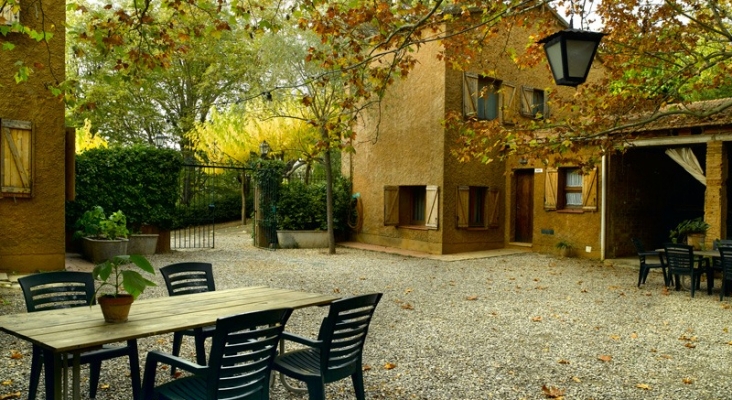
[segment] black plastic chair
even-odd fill
[[[189,294],[206,292],[215,290],[215,285],[211,263],[195,262],[184,262],[167,265],[159,269],[165,282],[169,296]],[[214,326],[206,326],[206,327],[174,332],[172,355],[179,356],[182,343],[183,336],[194,336],[196,352],[196,360],[199,365],[206,365],[206,361],[205,340],[213,336],[215,328]],[[171,369],[171,376],[175,375],[176,369],[173,365]]]
[[[691,281],[690,286],[691,297],[694,297],[696,289],[700,287],[701,277],[702,273],[706,272],[708,281],[707,283],[708,293],[711,294],[711,279],[712,271],[707,258],[693,255],[693,246],[681,244],[667,243],[664,246],[666,258],[668,265],[668,273],[670,277],[675,277],[675,287],[677,291],[681,289],[681,283],[680,276],[689,276]]]
[[[636,238],[632,238],[632,241],[639,257],[640,265],[638,280],[638,287],[646,282],[646,279],[651,269],[659,268],[662,270],[665,286],[670,286],[670,277],[667,273],[667,269],[662,254],[656,251],[646,251],[640,239]],[[658,263],[648,263],[649,259],[654,259],[658,258]]]
[[[335,301],[331,303],[328,315],[322,322],[317,340],[313,340],[285,332],[283,338],[309,347],[283,352],[275,359],[274,369],[288,377],[305,382],[311,400],[325,400],[325,385],[351,376],[357,400],[365,400],[362,366],[362,352],[371,319],[382,294],[374,293]]]
[[[23,292],[28,312],[85,306],[93,303],[95,290],[94,281],[91,273],[83,272],[61,271],[57,272],[41,273],[18,278],[18,280]],[[129,357],[133,395],[137,398],[141,386],[140,375],[138,349],[136,340],[128,340],[126,346],[105,345],[101,349],[80,353],[79,364],[90,364],[90,398],[96,398],[102,361],[120,357]],[[31,364],[31,371],[28,400],[35,400],[40,377],[41,368],[44,363],[43,349],[33,344]],[[53,370],[50,362],[46,362],[46,399],[53,399]]]
[[[732,244],[719,244],[718,249],[720,253],[720,263],[719,263],[722,274],[722,282],[720,294],[720,301],[722,301],[724,296],[728,293],[730,289],[729,282],[732,281]]]
[[[213,337],[208,366],[199,365],[178,357],[158,351],[150,351],[147,356],[143,381],[143,399],[183,399],[198,400],[211,399],[268,400],[272,367],[285,324],[292,312],[291,308],[260,311],[220,318],[217,320],[215,333]],[[167,364],[193,373],[193,375],[171,381],[154,388],[157,363]]]

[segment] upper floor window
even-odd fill
[[[522,87],[521,106],[521,115],[537,119],[548,117],[549,110],[546,99],[546,94],[544,90],[524,86]]]
[[[480,120],[495,120],[501,117],[500,113],[502,106],[502,100],[500,93],[502,82],[496,79],[487,77],[480,75],[468,73],[464,74],[463,101],[464,115],[470,117],[476,117]]]

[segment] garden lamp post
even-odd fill
[[[556,84],[575,87],[585,82],[597,49],[604,33],[573,29],[569,28],[551,35],[538,42],[543,43],[547,58],[555,80]]]
[[[154,143],[157,148],[161,148],[165,145],[166,141],[166,136],[162,134],[156,134],[153,139]]]
[[[267,140],[263,140],[261,144],[259,146],[260,154],[262,158],[266,158],[267,155],[270,151],[270,145],[265,141]]]

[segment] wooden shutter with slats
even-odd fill
[[[33,172],[32,168],[33,158],[33,131],[31,122],[27,121],[7,120],[1,120],[0,125],[0,193],[5,196],[24,197],[32,197]]]
[[[487,213],[484,216],[484,223],[486,227],[495,228],[499,227],[500,205],[499,200],[499,190],[495,188],[490,188],[487,193],[486,206]]]
[[[430,185],[426,187],[426,215],[425,226],[432,229],[438,229],[439,203],[439,197],[438,186]]]
[[[555,168],[547,168],[545,175],[545,182],[544,205],[544,210],[557,210],[557,200],[558,190],[557,192],[559,171]]]
[[[582,184],[582,197],[583,209],[586,210],[597,211],[597,166],[592,171],[583,175]]]
[[[399,186],[384,186],[384,226],[395,226],[399,224]]]
[[[465,228],[469,227],[469,206],[470,190],[469,186],[458,186],[457,191],[456,215],[457,217],[457,228]]]
[[[501,89],[502,104],[501,111],[501,119],[502,123],[507,124],[516,124],[516,108],[515,104],[516,86],[512,84],[503,83]]]
[[[465,117],[473,117],[477,116],[478,81],[478,75],[470,73],[463,73],[463,111]]]

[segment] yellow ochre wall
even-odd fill
[[[43,30],[41,23],[45,21],[46,30],[55,34],[48,44],[32,40],[25,35],[14,33],[0,37],[0,44],[8,42],[17,46],[11,51],[0,51],[0,89],[3,94],[0,98],[0,119],[24,120],[32,122],[35,132],[33,154],[33,198],[0,197],[0,270],[8,272],[31,272],[41,270],[59,270],[65,267],[65,129],[63,101],[53,97],[45,85],[64,80],[65,46],[65,3],[60,1],[34,2],[23,0],[21,4],[20,22],[39,31]],[[13,77],[18,68],[14,64],[17,59],[30,66],[39,62],[28,82],[16,84]]]

